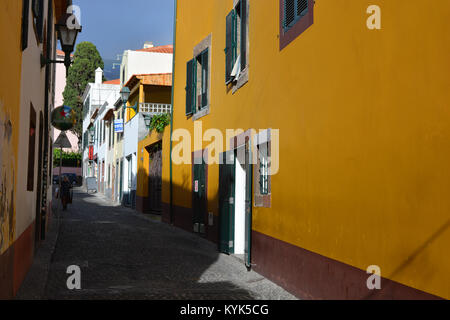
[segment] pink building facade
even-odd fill
[[[55,79],[55,97],[54,106],[58,107],[63,105],[63,92],[65,88],[66,82],[66,69],[64,64],[60,63],[56,64]],[[64,151],[78,152],[79,148],[78,143],[78,139],[76,135],[69,131],[65,132],[72,146],[72,149],[65,149]],[[57,50],[56,55],[57,60],[64,60],[64,52],[60,50]],[[61,132],[53,127],[53,142],[57,139],[60,133]]]

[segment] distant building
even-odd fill
[[[111,107],[111,98],[119,94],[120,88],[120,84],[102,83],[103,71],[99,67],[95,72],[95,83],[89,83],[86,87],[82,100],[84,105],[83,110],[83,130],[82,149],[83,171],[83,179],[90,177],[96,177],[98,184],[98,190],[103,193],[109,187],[105,183],[107,175],[106,168],[107,154],[106,152],[108,148],[107,144],[112,128],[109,119],[104,117],[108,114]]]
[[[122,58],[120,78],[122,85],[128,81],[134,74],[168,73],[172,73],[173,45],[167,45],[154,47],[152,43],[146,43],[143,49],[133,50],[125,50]]]
[[[161,211],[161,203],[155,204],[151,201],[148,186],[148,181],[152,179],[149,169],[149,164],[143,162],[145,157],[149,162],[148,157],[149,148],[155,143],[160,143],[162,139],[161,136],[149,131],[147,126],[154,115],[158,114],[171,112],[171,97],[172,73],[162,74],[134,75],[125,85],[130,89],[131,93],[128,104],[137,107],[137,109],[128,108],[126,114],[126,121],[124,129],[124,136],[123,155],[125,162],[126,179],[124,181],[124,204],[129,205],[142,212],[147,212],[154,208],[159,208],[152,211]],[[146,139],[149,135],[154,137],[151,141]],[[152,193],[161,193],[160,189]],[[146,143],[142,144],[141,140],[146,140]],[[160,166],[157,171],[161,173]]]
[[[84,103],[83,114],[83,178],[96,177],[98,185],[98,191],[114,201],[135,208],[136,200],[138,172],[138,144],[140,140],[146,138],[149,133],[145,120],[149,120],[152,115],[164,112],[171,112],[171,80],[173,49],[171,45],[166,46],[154,47],[152,43],[146,43],[143,49],[137,50],[126,50],[123,57],[121,66],[122,78],[101,82],[103,72],[100,68],[96,70],[96,81],[87,85],[82,99]],[[131,90],[130,97],[125,111],[119,90],[125,85]],[[155,105],[162,108],[154,109]],[[136,106],[136,110],[130,108]]]
[[[58,107],[64,104],[63,94],[66,84],[66,69],[63,63],[56,64],[55,79],[55,94],[54,107]],[[70,151],[77,152],[79,149],[79,143],[78,139],[76,135],[70,131],[65,132],[72,146],[72,148],[68,150],[66,149],[63,151]],[[64,52],[60,50],[56,50],[56,59],[62,61],[60,60],[64,60]],[[54,142],[59,135],[60,131],[54,128],[53,129],[53,136]]]
[[[63,64],[59,63],[55,65],[55,89],[54,108],[64,105],[63,93],[66,85],[66,68]],[[66,131],[66,134],[72,147],[67,149],[63,149],[64,152],[78,152],[79,148],[79,142],[78,138],[74,133],[70,131]],[[64,164],[61,170],[61,174],[68,173],[73,173],[81,177],[82,171],[81,167],[64,167]],[[64,52],[60,50],[56,50],[56,60],[63,61],[65,56]],[[61,132],[57,129],[52,127],[53,133],[53,141],[56,141]],[[53,175],[59,175],[60,171],[59,166],[53,168]],[[73,57],[73,53],[71,56]]]

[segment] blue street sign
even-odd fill
[[[116,133],[120,133],[124,132],[124,130],[123,119],[118,119],[120,120],[114,120],[114,130]]]

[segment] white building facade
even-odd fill
[[[155,47],[150,43],[146,43],[143,49],[137,50],[126,50],[123,55],[121,66],[121,82],[122,88],[134,75],[153,74],[161,74],[172,73],[173,53],[173,45],[168,45]],[[148,134],[148,130],[145,123],[144,117],[141,112],[124,124],[123,157],[123,171],[122,192],[123,194],[122,203],[135,209],[136,201],[137,175],[137,154],[138,142]]]
[[[95,78],[95,83],[89,83],[86,88],[82,99],[84,104],[83,113],[83,137],[82,146],[83,150],[82,154],[83,164],[83,180],[89,177],[93,177],[97,178],[98,188],[98,192],[105,192],[107,188],[107,177],[106,166],[108,159],[109,140],[112,134],[110,123],[105,119],[114,107],[112,100],[117,99],[120,91],[120,85],[112,84],[105,84],[102,82],[103,72],[101,68],[97,68]]]
[[[137,50],[125,50],[123,56],[121,66],[121,85],[125,84],[133,75],[142,74],[168,73],[172,73],[173,51],[173,46],[170,45],[154,47],[150,44],[146,44],[143,49]]]

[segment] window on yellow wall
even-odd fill
[[[269,177],[270,177],[269,173],[268,150],[268,142],[258,145],[259,167],[259,191],[261,195],[267,195],[269,192]]]
[[[308,13],[308,0],[284,0],[284,8],[283,27],[286,32],[296,23]]]
[[[271,208],[271,183],[272,185],[271,176],[271,168],[270,170],[271,162],[271,129],[260,131],[254,138],[254,142],[257,149],[257,162],[255,167],[254,182],[254,207],[262,207]]]
[[[22,51],[26,49],[28,45],[28,34],[29,18],[29,14],[30,0],[23,0],[23,4],[22,21]]]
[[[248,0],[240,0],[227,16],[226,19],[226,36],[225,59],[226,59],[225,82],[227,84],[238,80],[241,73],[248,65],[248,24]]]
[[[280,0],[280,50],[281,50],[294,40],[313,24],[313,18],[314,0]]]
[[[188,61],[187,66],[186,102],[186,115],[192,115],[208,106],[209,78],[209,49],[206,49],[192,60]]]
[[[44,15],[44,1],[42,0],[32,0],[32,5],[33,19],[35,26],[35,30],[37,38],[39,42],[42,42],[43,38]]]

